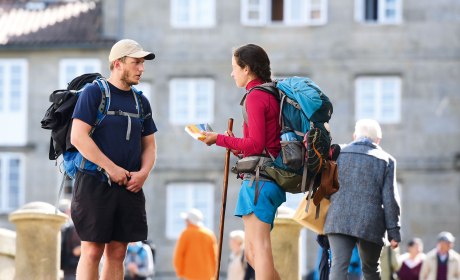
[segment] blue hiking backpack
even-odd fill
[[[78,169],[90,171],[101,171],[100,167],[84,158],[70,142],[70,137],[73,112],[79,96],[88,85],[97,84],[101,91],[102,97],[98,109],[96,121],[93,125],[89,135],[91,136],[97,127],[107,115],[120,115],[132,118],[140,118],[142,122],[145,117],[143,111],[141,92],[132,87],[133,96],[137,105],[138,113],[136,114],[120,111],[109,111],[111,99],[110,88],[108,83],[102,75],[98,73],[84,74],[73,79],[68,85],[67,89],[57,90],[51,93],[49,100],[53,103],[47,110],[44,117],[41,122],[41,128],[51,130],[49,157],[50,160],[56,160],[61,154],[63,158],[64,179],[67,176],[73,179]]]
[[[276,158],[272,157],[273,165],[261,168],[286,191],[292,193],[306,192],[307,178],[310,185],[310,193],[312,193],[316,175],[321,172],[326,160],[330,158],[331,137],[328,123],[333,112],[333,107],[330,100],[309,77],[292,77],[268,83],[253,87],[247,94],[253,90],[258,89],[273,95],[280,103],[280,113],[279,120],[281,128],[281,152]],[[247,123],[246,100],[245,96],[242,101],[243,111],[243,118]]]

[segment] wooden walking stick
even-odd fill
[[[220,269],[222,249],[223,236],[225,216],[226,205],[227,195],[228,183],[229,167],[230,153],[230,149],[227,149],[226,152],[224,171],[223,187],[222,194],[222,201],[220,215],[219,237],[218,252],[218,259],[217,270],[215,279],[219,280]],[[233,123],[233,119],[229,117],[228,123],[228,127],[227,131],[230,132],[232,131]]]

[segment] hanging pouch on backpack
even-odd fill
[[[283,167],[288,167],[283,169],[289,170],[296,171],[302,168],[304,163],[305,157],[305,148],[302,142],[298,140],[296,135],[293,130],[288,128],[284,128],[281,132],[280,140],[281,149],[280,153],[282,160]]]
[[[77,171],[77,166],[75,163],[75,162],[77,159],[77,157],[81,157],[81,154],[77,151],[70,151],[63,154],[63,166],[65,171],[70,178],[75,178],[75,175]]]
[[[280,141],[281,147],[282,161],[284,165],[293,170],[298,170],[303,167],[304,162],[305,158],[305,148],[302,142],[298,141]]]
[[[91,162],[92,161],[87,160],[77,151],[67,151],[67,152],[63,154],[63,165],[65,173],[71,178],[75,178],[76,172],[80,169],[85,170],[94,171],[98,170],[98,166]]]
[[[266,166],[264,170],[266,174],[278,184],[284,191],[292,193],[298,193],[302,192],[301,190],[302,176],[294,172],[287,171],[277,167],[273,166]]]

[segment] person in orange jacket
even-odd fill
[[[216,238],[213,232],[205,227],[202,222],[203,220],[203,215],[200,210],[192,208],[188,212],[180,214],[184,218],[187,224],[186,228],[181,234],[177,243],[174,255],[174,265],[177,277],[181,279],[192,280],[210,280],[215,278],[217,262],[217,245]]]

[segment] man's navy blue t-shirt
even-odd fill
[[[142,125],[140,118],[131,118],[131,131],[129,140],[126,140],[128,125],[128,116],[107,115],[94,131],[92,138],[103,153],[112,161],[117,165],[131,172],[140,170],[141,164],[141,155],[142,151],[141,138],[148,135],[155,133],[157,129],[152,118],[150,103],[143,95],[142,97],[143,116],[149,116],[144,120]],[[98,85],[93,84],[86,87],[80,95],[73,113],[73,118],[77,118],[90,125],[93,126],[97,118],[98,108],[102,99],[102,94]],[[109,111],[122,111],[137,114],[136,103],[132,91],[124,91],[117,88],[109,83],[111,98]]]

